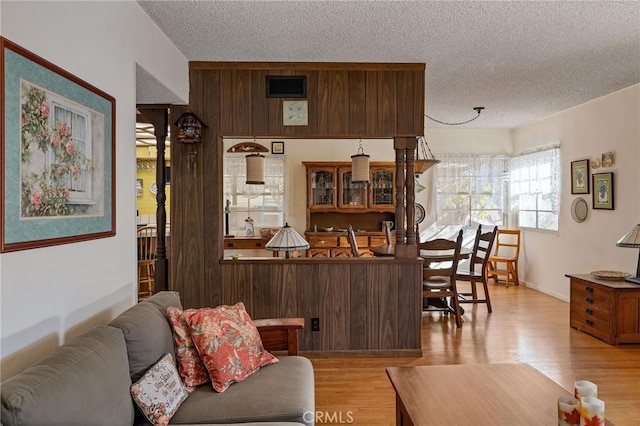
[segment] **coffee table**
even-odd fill
[[[569,392],[528,364],[522,363],[502,364],[448,365],[438,366],[390,367],[386,370],[396,393],[396,424],[404,426],[437,424],[438,425],[550,425],[557,424],[557,399],[561,396],[572,396]]]

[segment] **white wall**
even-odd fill
[[[1,337],[2,379],[14,374],[66,340],[98,323],[105,323],[136,302],[135,187],[135,145],[136,63],[140,64],[175,94],[188,101],[188,62],[135,2],[2,2],[0,6],[0,29],[3,36],[64,69],[116,98],[116,237],[4,254],[0,255]]]
[[[569,299],[569,283],[564,273],[586,273],[600,269],[620,270],[635,273],[638,256],[638,249],[617,248],[614,243],[640,221],[640,116],[640,85],[636,85],[513,130],[515,154],[555,142],[561,143],[562,180],[561,185],[561,207],[558,233],[549,233],[525,231],[523,237],[524,244],[520,266],[522,278],[531,286],[565,300]],[[614,172],[614,210],[592,210],[592,195],[583,195],[590,209],[588,218],[582,223],[573,222],[569,206],[578,195],[571,195],[570,184],[570,161],[601,158],[601,154],[613,150],[615,163],[612,167],[595,169],[590,172]]]

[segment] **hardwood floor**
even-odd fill
[[[466,311],[462,329],[456,329],[454,319],[438,312],[424,313],[422,334],[423,354],[422,358],[310,358],[315,368],[317,424],[395,425],[395,393],[385,373],[385,367],[396,366],[521,362],[528,363],[571,392],[574,381],[582,379],[598,384],[599,398],[606,402],[606,422],[617,426],[640,425],[640,345],[610,346],[599,340],[569,327],[569,304],[521,285],[505,289],[504,284],[490,285],[493,313],[488,315],[485,305],[463,305]],[[479,418],[477,425],[484,425]],[[439,424],[435,418],[433,425]]]

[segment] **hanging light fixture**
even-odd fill
[[[436,164],[440,163],[440,160],[436,160],[431,151],[428,145],[424,136],[422,136],[418,139],[418,143],[416,149],[415,172],[416,177],[420,175],[428,169]],[[420,158],[420,151],[422,151],[423,158]]]
[[[359,143],[358,153],[351,156],[352,162],[352,183],[369,183],[370,178],[369,161],[370,156],[364,153],[362,145],[362,139]]]
[[[246,155],[246,184],[259,185],[265,184],[265,156],[261,154],[257,153],[254,153]]]

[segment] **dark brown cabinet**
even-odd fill
[[[600,339],[611,345],[617,345],[621,343],[640,343],[640,286],[622,281],[599,280],[589,275],[568,275],[570,279],[570,326]]]

